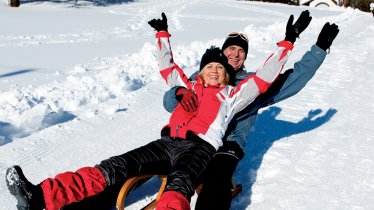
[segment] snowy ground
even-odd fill
[[[147,24],[148,20],[158,17],[163,10],[168,16],[176,62],[190,74],[196,69],[204,49],[213,44],[221,46],[225,35],[232,31],[245,31],[250,37],[249,55],[245,65],[251,70],[255,70],[273,49],[275,43],[283,38],[286,22],[290,14],[298,15],[303,10],[310,9],[313,20],[296,44],[292,56],[287,65],[291,67],[316,40],[319,32],[325,22],[330,21],[339,25],[340,31],[325,62],[305,89],[292,98],[261,111],[251,134],[245,157],[238,168],[235,179],[244,186],[243,192],[233,201],[232,209],[238,210],[301,209],[305,210],[324,209],[368,210],[374,208],[374,154],[372,150],[374,143],[374,97],[371,91],[374,87],[374,20],[371,14],[349,9],[321,9],[273,4],[224,0],[213,1],[189,0],[128,1],[121,4],[110,3],[106,6],[79,1],[76,5],[71,1],[52,3],[34,0],[24,4],[19,8],[11,8],[0,4],[0,177],[4,177],[5,169],[14,164],[20,164],[32,182],[37,183],[60,172],[94,164],[105,158],[133,149],[157,138],[161,127],[166,123],[169,115],[162,107],[162,95],[167,88],[157,71],[153,36],[154,32]],[[134,194],[126,209],[139,209],[157,190],[149,184]],[[16,200],[11,197],[3,180],[0,184],[0,209],[15,209]]]

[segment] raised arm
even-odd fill
[[[293,49],[293,44],[299,36],[308,26],[312,19],[308,10],[304,10],[299,16],[295,23],[293,23],[294,19],[294,15],[290,15],[289,19],[286,26],[285,40],[279,43],[278,44],[278,48],[275,53],[271,55],[265,63],[263,68],[258,70],[255,75],[252,75],[240,83],[236,91],[239,89],[238,96],[239,101],[235,101],[236,106],[235,111],[239,111],[245,108],[244,106],[251,105],[252,110],[246,109],[247,111],[256,112],[260,108],[267,97],[262,97],[258,98],[256,103],[251,104],[257,96],[262,93],[266,91],[275,80],[278,76],[288,58],[288,52]],[[284,84],[285,80],[289,74],[289,71],[286,75],[282,75],[278,80],[280,80],[279,84]],[[245,90],[240,93],[241,85],[244,85]],[[250,91],[253,95],[246,97]],[[276,93],[280,93],[277,90]],[[273,95],[272,93],[267,95]],[[243,98],[243,93],[245,94]]]
[[[160,72],[160,73],[166,82],[170,87],[181,86],[187,87],[188,79],[181,69],[174,63],[169,39],[170,35],[167,30],[168,26],[167,25],[167,20],[166,15],[162,12],[162,19],[154,19],[148,22],[151,27],[152,27],[157,31],[156,36],[156,43],[158,51],[157,52],[157,56]]]
[[[282,70],[284,65],[288,59],[289,53],[293,48],[292,43],[284,40],[278,43],[278,46],[275,52],[269,56],[269,57],[261,68],[257,70],[255,74],[249,76],[238,84],[230,95],[233,101],[233,114],[239,112],[255,100],[258,95],[267,91],[267,90],[277,77]]]
[[[336,37],[339,31],[338,26],[333,24],[326,23],[322,29],[318,37],[316,44],[312,46],[310,50],[303,55],[302,59],[294,64],[294,69],[288,70],[277,79],[278,81],[282,76],[284,81],[280,81],[278,85],[273,84],[274,87],[272,93],[268,95],[267,99],[262,106],[265,106],[273,104],[288,98],[294,95],[304,88],[306,85],[314,75],[325,59],[327,52],[326,52],[330,47],[333,41]]]
[[[161,32],[156,33],[156,40],[158,51],[157,57],[159,65],[160,73],[166,82],[169,86],[169,87],[182,86],[187,87],[188,82],[188,78],[184,73],[179,67],[179,66],[174,63],[169,39],[170,35],[169,33],[165,31],[161,31]]]

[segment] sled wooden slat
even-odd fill
[[[137,183],[139,181],[144,179],[148,179],[156,175],[140,175],[142,176],[137,176],[129,179],[125,182],[121,189],[117,198],[116,207],[117,210],[124,210],[124,205],[126,197],[128,194]],[[140,210],[151,210],[155,208],[158,200],[160,199],[162,192],[163,192],[166,185],[166,176],[164,175],[158,175],[159,178],[162,179],[162,183],[158,192],[158,194],[155,200],[154,200]]]
[[[231,197],[233,198],[237,196],[242,190],[242,185],[240,184],[236,184],[233,178],[232,179],[232,190]]]

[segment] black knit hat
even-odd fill
[[[212,47],[208,48],[202,57],[200,64],[200,70],[199,68],[200,72],[205,66],[206,65],[211,62],[215,62],[220,63],[226,68],[227,64],[228,66],[228,61],[227,59],[219,48],[214,46],[210,46]]]
[[[241,47],[243,48],[245,52],[245,56],[247,57],[248,49],[248,39],[246,35],[242,33],[236,32],[231,32],[227,37],[224,43],[223,42],[222,51],[223,51],[228,47],[232,45],[236,45]]]
[[[230,64],[228,64],[228,60],[221,49],[217,47],[213,46],[209,47],[211,48],[208,48],[202,57],[200,64],[200,71],[208,64],[211,62],[216,62],[222,64],[225,68],[226,72],[229,74],[230,78],[235,78],[234,75],[234,70]]]

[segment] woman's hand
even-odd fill
[[[163,31],[168,31],[167,18],[164,12],[162,12],[162,19],[153,19],[150,21],[148,21],[148,24],[158,32]]]
[[[312,19],[308,10],[306,10],[302,12],[294,25],[293,22],[294,19],[293,15],[291,15],[287,23],[286,29],[286,33],[285,40],[294,43],[299,36],[307,27],[311,21]]]

